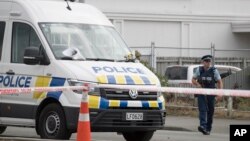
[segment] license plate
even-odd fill
[[[139,121],[143,120],[143,113],[126,113],[126,120],[132,120],[134,121],[141,120]]]

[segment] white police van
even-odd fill
[[[118,85],[131,85],[139,87],[143,85],[160,87],[159,81],[153,73],[141,64],[132,60],[130,50],[121,38],[107,18],[99,11],[95,8],[89,5],[77,2],[73,2],[62,0],[0,0],[0,88],[48,87],[65,86],[76,86],[88,83]],[[162,128],[164,124],[166,112],[164,99],[160,93],[154,92],[127,90],[121,90],[105,88],[94,88],[89,93],[89,102],[91,122],[91,131],[114,132],[122,133],[125,139],[129,141],[143,141],[150,140],[155,130]],[[16,94],[6,95],[0,95],[0,132],[3,133],[7,126],[34,127],[39,135],[43,138],[56,139],[69,139],[72,133],[76,132],[81,96],[82,91],[66,91],[64,92],[35,92],[30,94],[20,95]]]

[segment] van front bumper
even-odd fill
[[[90,113],[91,129],[92,132],[116,132],[137,131],[148,131],[157,130],[163,128],[165,123],[166,112],[165,110],[151,109],[90,109]],[[72,132],[76,132],[78,120],[79,110],[79,108],[71,108],[67,107],[69,108],[64,108],[67,122],[67,126],[70,131]],[[141,121],[127,121],[126,118],[126,113],[143,113],[143,120]]]
[[[136,109],[108,109],[102,110],[92,109],[90,110],[91,126],[91,131],[98,132],[119,132],[134,131],[157,130],[163,128],[165,121],[166,111],[164,110],[159,110],[155,109],[150,110]],[[130,121],[126,120],[126,113],[143,113],[143,120],[139,121]]]

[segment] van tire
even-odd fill
[[[150,141],[150,140],[152,137],[154,133],[154,131],[138,131],[136,132],[124,132],[122,133],[124,138],[127,140],[125,141]]]
[[[4,133],[7,127],[8,126],[0,126],[0,134]]]
[[[69,139],[72,133],[68,130],[66,124],[66,120],[64,112],[62,108],[59,104],[53,103],[48,105],[42,110],[42,111],[39,118],[38,128],[40,135],[41,138],[48,139],[65,139],[65,140]]]

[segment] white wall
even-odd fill
[[[220,15],[241,15],[241,16],[245,15],[249,16],[250,12],[250,1],[248,0],[190,0],[190,1],[192,4],[192,12],[195,13],[209,14]]]
[[[128,43],[129,46],[140,45],[138,46],[150,45],[152,41],[156,42],[158,47],[159,46],[170,46],[174,47],[181,46],[180,42],[181,38],[181,33],[180,29],[181,27],[181,23],[179,22],[161,22],[141,21],[125,21],[124,24],[124,38]]]
[[[210,14],[221,15],[225,14],[232,15],[249,15],[250,11],[250,1],[248,0],[85,0],[86,2],[87,3],[92,4],[96,6],[105,12],[122,12],[129,13],[127,12],[146,13],[189,13],[196,14],[194,13],[206,14]]]
[[[123,12],[127,13],[127,12],[146,13],[158,13],[177,12],[181,12],[185,11],[188,12],[191,7],[190,6],[191,3],[189,2],[192,0],[86,0],[86,2],[94,5],[101,9],[105,12],[111,12],[109,11],[116,12]]]
[[[231,24],[229,23],[192,23],[191,44],[192,47],[210,47],[211,42],[215,43],[216,50],[217,49],[237,49],[246,48],[250,49],[250,35],[249,33],[245,34],[236,34],[231,31]],[[216,52],[216,55],[219,56],[242,57],[246,56],[245,57],[249,56],[250,51],[248,52]],[[200,52],[194,51],[189,55],[193,56]]]
[[[250,48],[250,33],[232,33],[232,23],[237,22],[250,22],[250,0],[86,0],[86,2],[94,5],[103,11],[113,22],[117,29],[122,35],[127,43],[130,47],[139,46],[149,46],[153,40],[156,44],[156,46],[165,47],[199,48],[210,48],[211,42],[215,43],[217,49]],[[164,49],[158,49],[157,54],[159,56],[175,56],[196,57],[210,53],[210,51],[184,50],[171,50],[162,48]],[[226,56],[231,57],[248,57],[250,52],[216,52],[216,55],[222,57]],[[148,53],[148,49],[143,49],[142,52]]]

